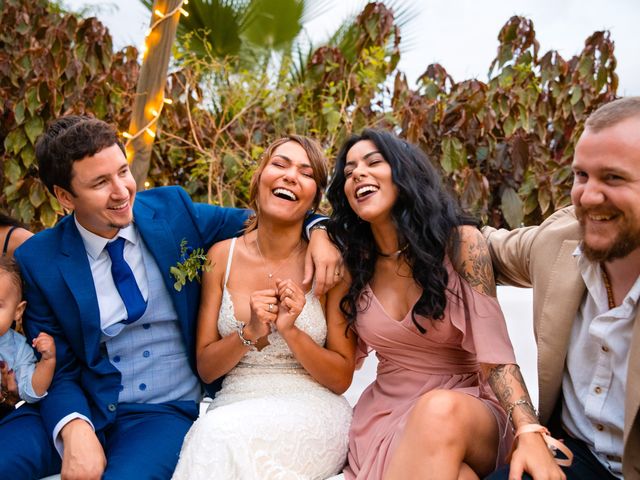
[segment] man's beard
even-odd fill
[[[580,224],[583,242],[582,246],[582,250],[587,259],[593,262],[603,262],[626,257],[628,255],[640,246],[640,225],[636,226],[632,225],[624,214],[618,211],[615,213],[622,217],[617,234],[613,241],[608,247],[602,248],[594,248],[587,244],[585,238],[585,232],[584,217],[588,212],[576,206],[576,214]]]
[[[123,229],[127,227],[133,223],[133,220],[130,221],[125,223],[117,223],[113,222],[109,224],[109,227],[112,228],[119,229]]]

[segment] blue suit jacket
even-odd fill
[[[55,338],[57,363],[55,376],[47,396],[40,403],[42,419],[50,436],[56,424],[69,413],[78,412],[91,420],[98,432],[115,420],[121,375],[101,350],[100,317],[96,291],[85,248],[72,216],[66,216],[53,228],[41,232],[22,245],[15,254],[25,282],[25,298],[28,303],[23,320],[29,338],[34,338],[41,330],[50,334]],[[193,203],[185,191],[178,187],[161,187],[138,193],[133,208],[135,224],[158,266],[174,304],[192,368],[195,373],[195,334],[201,284],[191,281],[178,293],[173,286],[174,280],[168,270],[180,260],[180,243],[185,238],[191,248],[202,247],[206,250],[215,242],[237,235],[247,217],[247,211]]]

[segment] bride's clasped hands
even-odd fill
[[[303,309],[306,303],[306,299],[305,294],[302,289],[297,283],[290,279],[284,280],[276,280],[277,294],[279,301],[277,315],[275,322],[276,328],[283,338],[287,339],[287,335],[296,329],[295,324],[296,319]]]
[[[293,279],[278,280],[276,282],[276,289],[267,289],[254,292],[250,297],[251,320],[243,329],[250,338],[256,338],[256,348],[260,351],[269,344],[268,335],[277,330],[286,342],[288,334],[296,330],[295,322],[306,303],[306,295],[300,286]]]

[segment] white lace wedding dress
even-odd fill
[[[341,471],[345,461],[348,447],[348,432],[351,419],[351,408],[345,398],[332,392],[315,381],[296,360],[280,335],[276,331],[268,336],[270,344],[261,350],[247,352],[236,367],[229,372],[206,414],[196,421],[186,436],[173,480],[219,479],[224,480],[262,480],[325,479]],[[306,295],[306,305],[296,321],[296,326],[308,334],[319,345],[324,345],[327,328],[320,301],[310,293]],[[225,284],[218,322],[219,331],[222,336],[236,335],[237,322],[225,278]],[[231,260],[233,244],[229,256]]]

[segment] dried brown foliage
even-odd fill
[[[613,43],[608,32],[596,32],[587,39],[583,51],[567,61],[553,50],[541,56],[532,21],[519,17],[512,17],[500,31],[498,54],[490,66],[490,81],[469,80],[456,83],[441,65],[430,65],[421,78],[418,90],[411,90],[401,74],[396,77],[393,109],[398,122],[408,139],[419,144],[442,169],[459,197],[464,208],[480,216],[494,226],[518,226],[522,224],[536,224],[555,210],[570,203],[571,170],[570,166],[576,141],[581,133],[586,117],[599,106],[614,99],[618,83]]]
[[[398,71],[400,35],[391,11],[380,2],[367,5],[348,33],[352,42],[319,47],[301,64],[286,58],[278,71],[238,70],[237,63],[180,55],[170,75],[165,94],[174,104],[165,106],[160,119],[148,178],[150,185],[181,184],[197,200],[245,207],[250,176],[261,153],[272,140],[290,132],[318,137],[330,159],[347,136],[368,126],[393,129],[425,150],[458,195],[464,208],[496,227],[536,223],[569,202],[572,153],[587,114],[615,97],[617,82],[614,46],[608,32],[596,32],[586,40],[584,50],[568,61],[552,50],[541,56],[531,21],[513,16],[500,31],[498,53],[490,68],[488,82],[475,79],[456,82],[440,64],[429,65],[413,90],[402,73]],[[51,226],[61,209],[34,177],[33,142],[48,120],[67,113],[92,113],[124,130],[128,123],[137,74],[136,51],[131,47],[113,54],[109,35],[97,19],[82,19],[48,11],[44,1],[0,0],[0,103],[0,154],[4,162],[3,204],[24,221]]]
[[[121,127],[127,124],[138,74],[137,51],[132,47],[113,54],[110,34],[96,18],[80,19],[72,15],[53,12],[45,0],[0,0],[0,156],[4,172],[0,198],[3,207],[26,223],[31,223],[36,227],[53,225],[63,210],[37,179],[34,152],[35,141],[50,120],[66,114],[90,114]]]

